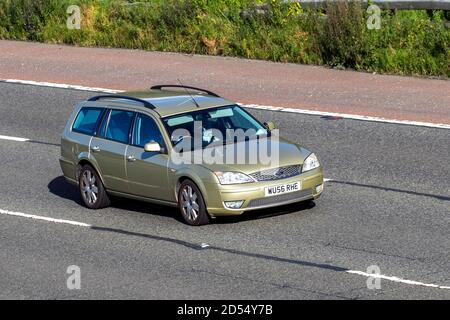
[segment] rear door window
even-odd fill
[[[78,114],[72,128],[73,131],[89,135],[95,135],[104,110],[103,108],[99,108],[83,107]]]
[[[119,110],[111,110],[109,117],[108,125],[106,131],[105,138],[115,141],[127,144],[129,139],[130,131],[133,122],[134,116],[134,112]]]

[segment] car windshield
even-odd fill
[[[163,119],[165,125],[167,129],[173,145],[174,146],[181,142],[189,139],[193,142],[192,146],[202,146],[203,148],[210,145],[233,143],[242,139],[251,139],[256,137],[267,136],[268,132],[266,128],[252,116],[237,105],[226,106],[195,111],[168,117]],[[193,141],[201,141],[199,144]]]

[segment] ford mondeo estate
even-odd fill
[[[295,202],[315,200],[323,192],[323,171],[316,155],[299,145],[279,137],[273,123],[262,123],[240,106],[207,90],[179,85],[157,85],[148,90],[95,96],[78,104],[70,116],[62,135],[60,164],[65,178],[78,187],[84,204],[91,210],[108,207],[112,195],[179,207],[183,218],[190,225],[207,224],[211,218],[226,215],[238,215],[247,211],[283,205]],[[265,158],[260,156],[265,149]]]

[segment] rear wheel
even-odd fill
[[[93,209],[98,209],[106,207],[110,205],[110,200],[101,180],[98,175],[95,169],[94,169],[89,165],[84,165],[81,170],[79,178],[79,187],[80,193],[84,203],[88,208]]]
[[[181,184],[178,195],[178,202],[182,216],[186,223],[190,225],[197,226],[201,225],[208,224],[210,220],[210,218],[206,210],[206,207],[202,196],[198,188],[192,181],[188,180],[184,180]]]

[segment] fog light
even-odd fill
[[[322,184],[316,187],[316,193],[318,193],[322,192],[323,188],[323,184]]]
[[[232,209],[237,209],[241,208],[242,204],[243,204],[244,200],[239,200],[241,201],[225,201],[224,203],[227,208]]]

